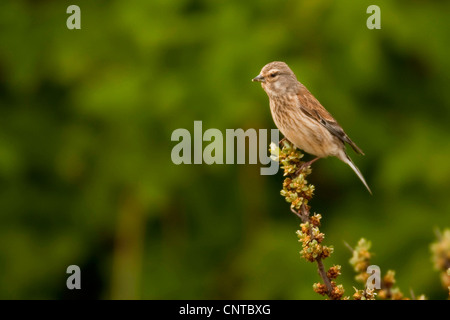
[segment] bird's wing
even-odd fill
[[[332,116],[320,103],[304,86],[301,86],[297,95],[299,102],[300,108],[305,115],[313,119],[318,122],[326,128],[332,134],[341,140],[342,142],[347,143],[351,146],[356,153],[364,155],[363,151],[352,141],[337,122]]]

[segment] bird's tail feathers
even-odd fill
[[[349,165],[352,169],[357,175],[360,179],[371,195],[372,195],[372,192],[364,178],[362,174],[358,168],[353,162],[349,156],[347,155],[344,156],[346,157],[342,157],[342,160]]]

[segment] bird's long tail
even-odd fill
[[[357,175],[365,186],[371,195],[372,195],[372,192],[364,178],[362,174],[358,168],[353,162],[350,157],[346,154],[345,153],[345,157],[342,157],[341,160],[348,164]]]

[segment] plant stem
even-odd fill
[[[323,262],[321,258],[316,259],[318,267],[318,272],[327,288],[327,293],[329,297],[331,297],[332,289],[333,291],[331,282],[326,273],[324,267]]]
[[[333,291],[331,282],[326,273],[322,259],[320,257],[316,259],[316,260],[318,267],[318,272],[323,281],[327,288],[327,294],[330,298],[331,297],[332,289]],[[291,209],[302,221],[304,223],[308,222],[311,223],[309,217],[310,215],[309,206],[303,203],[300,208],[299,212],[293,209]],[[312,236],[311,231],[311,229],[309,229],[309,233],[311,237]]]

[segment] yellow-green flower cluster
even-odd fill
[[[363,290],[359,290],[355,288],[356,293],[352,296],[356,300],[374,300],[376,295],[380,299],[384,299],[399,300],[406,299],[401,291],[398,287],[393,287],[396,281],[395,278],[395,272],[392,270],[388,270],[383,278],[381,282],[381,288],[377,291],[372,289],[366,288]],[[369,277],[369,273],[367,273],[367,269],[370,265],[370,260],[372,256],[370,250],[371,246],[371,242],[361,237],[353,251],[353,255],[350,262],[357,274],[355,279],[365,285]],[[422,295],[420,298],[424,298]]]
[[[371,255],[370,250],[371,246],[371,242],[363,238],[361,238],[358,242],[357,246],[354,249],[352,258],[350,259],[350,263],[354,269],[357,274],[355,278],[358,282],[365,283],[370,275],[366,272],[370,262]]]
[[[327,275],[329,279],[336,279],[340,274],[341,276],[341,266],[339,265],[334,265],[333,267],[329,268],[328,272],[327,270]]]
[[[270,150],[272,159],[279,161],[284,172],[284,176],[289,176],[284,180],[283,187],[280,193],[285,198],[287,202],[291,203],[291,208],[299,210],[302,204],[306,205],[313,195],[314,190],[314,186],[306,181],[306,176],[311,173],[310,167],[302,168],[301,172],[298,172],[304,162],[301,161],[303,154],[292,145],[289,141],[286,140],[282,142],[283,146],[281,150],[275,145],[271,143]]]
[[[441,271],[441,281],[444,287],[448,288],[449,292],[449,299],[450,297],[450,229],[445,229],[443,234],[439,234],[439,238],[437,242],[431,244],[432,258],[433,263],[436,270]]]
[[[356,300],[375,300],[375,296],[377,295],[375,291],[375,289],[371,289],[367,288],[363,290],[359,290],[355,288],[354,288],[356,292],[355,293],[353,296],[353,299]]]
[[[385,276],[383,277],[382,286],[381,290],[379,290],[378,295],[380,299],[384,299],[399,300],[405,299],[404,295],[398,287],[393,287],[396,281],[395,278],[395,271],[391,270],[388,270]]]
[[[270,151],[272,155],[278,155],[278,159],[277,159],[280,163],[282,167],[281,167],[284,171],[284,176],[295,173],[303,162],[301,160],[304,155],[297,149],[287,140],[282,141],[282,148],[281,150],[273,144],[270,145]],[[308,173],[310,173],[310,169]]]
[[[287,202],[291,203],[291,207],[299,210],[302,204],[307,204],[310,199],[312,198],[314,190],[314,186],[308,183],[303,173],[301,173],[294,178],[286,178],[283,183],[283,188],[280,193],[283,197],[284,196]]]
[[[337,285],[335,281],[331,281],[332,289],[331,293],[329,294],[329,298],[333,300],[339,300],[343,299],[344,291],[345,291],[342,285]],[[328,294],[328,292],[325,284],[319,283],[314,283],[313,285],[313,289],[315,292],[324,296]]]
[[[321,244],[324,239],[325,235],[319,231],[318,225],[314,225],[311,220],[307,222],[300,225],[301,229],[297,231],[297,235],[299,240],[302,244],[301,256],[307,260],[311,262],[315,261],[319,258],[323,259],[329,257],[333,251],[332,247],[325,246]],[[320,218],[321,218],[319,214],[314,214],[314,220],[312,221],[317,221],[317,223],[320,223]]]

